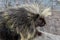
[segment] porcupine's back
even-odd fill
[[[33,22],[30,16],[28,16],[28,13],[30,13],[23,8],[21,8],[17,10],[16,9],[15,13],[11,14],[8,14],[7,17],[7,24],[6,22],[7,28],[8,26],[11,30],[12,31],[17,31],[17,33],[21,35],[22,37],[23,35],[22,39],[25,38],[27,40],[33,37],[35,33],[35,27],[34,20]]]

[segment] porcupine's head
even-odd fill
[[[29,40],[33,38],[34,38],[34,37],[36,34],[36,27],[38,26],[43,27],[46,23],[44,17],[48,16],[49,14],[46,13],[47,11],[43,11],[42,13],[38,12],[41,10],[39,10],[39,6],[34,4],[29,4],[31,5],[26,4],[21,6],[8,9],[8,12],[4,12],[6,13],[4,16],[4,17],[6,21],[6,25],[9,29],[10,28],[11,31],[16,31],[19,35],[20,33],[21,39],[22,40]],[[44,12],[45,12],[45,13],[44,13]]]

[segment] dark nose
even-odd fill
[[[36,28],[38,26],[42,27],[45,26],[46,22],[45,19],[40,17],[40,19],[39,17],[36,21]]]

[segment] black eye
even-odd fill
[[[34,15],[33,19],[34,19],[35,22],[36,20],[39,16],[39,14],[35,14],[37,15]]]
[[[35,18],[38,18],[39,16],[39,14],[35,15]]]

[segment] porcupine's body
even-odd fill
[[[13,13],[14,14],[10,14],[6,16],[5,17],[6,21],[6,25],[9,29],[10,28],[11,31],[16,31],[19,35],[20,33],[21,39],[22,40],[29,40],[34,37],[36,30],[34,20],[29,16],[28,15],[29,12],[24,9],[25,8],[20,8],[18,11],[17,9],[15,14]],[[6,17],[7,17],[7,18],[6,19]]]
[[[19,40],[32,40],[38,34],[37,30],[36,29],[37,26],[44,26],[47,23],[45,22],[44,17],[45,15],[43,16],[43,15],[39,14],[39,10],[38,10],[39,8],[36,5],[23,5],[23,6],[17,8],[13,8],[14,10],[12,10],[12,12],[10,13],[9,12],[5,12],[6,14],[3,17],[5,19],[5,24],[8,29],[10,29],[10,31],[17,32],[17,34],[19,34],[21,37]],[[37,34],[36,34],[37,31]],[[9,10],[11,10],[9,9]],[[14,10],[16,10],[14,11]],[[12,9],[12,8],[11,8]]]

